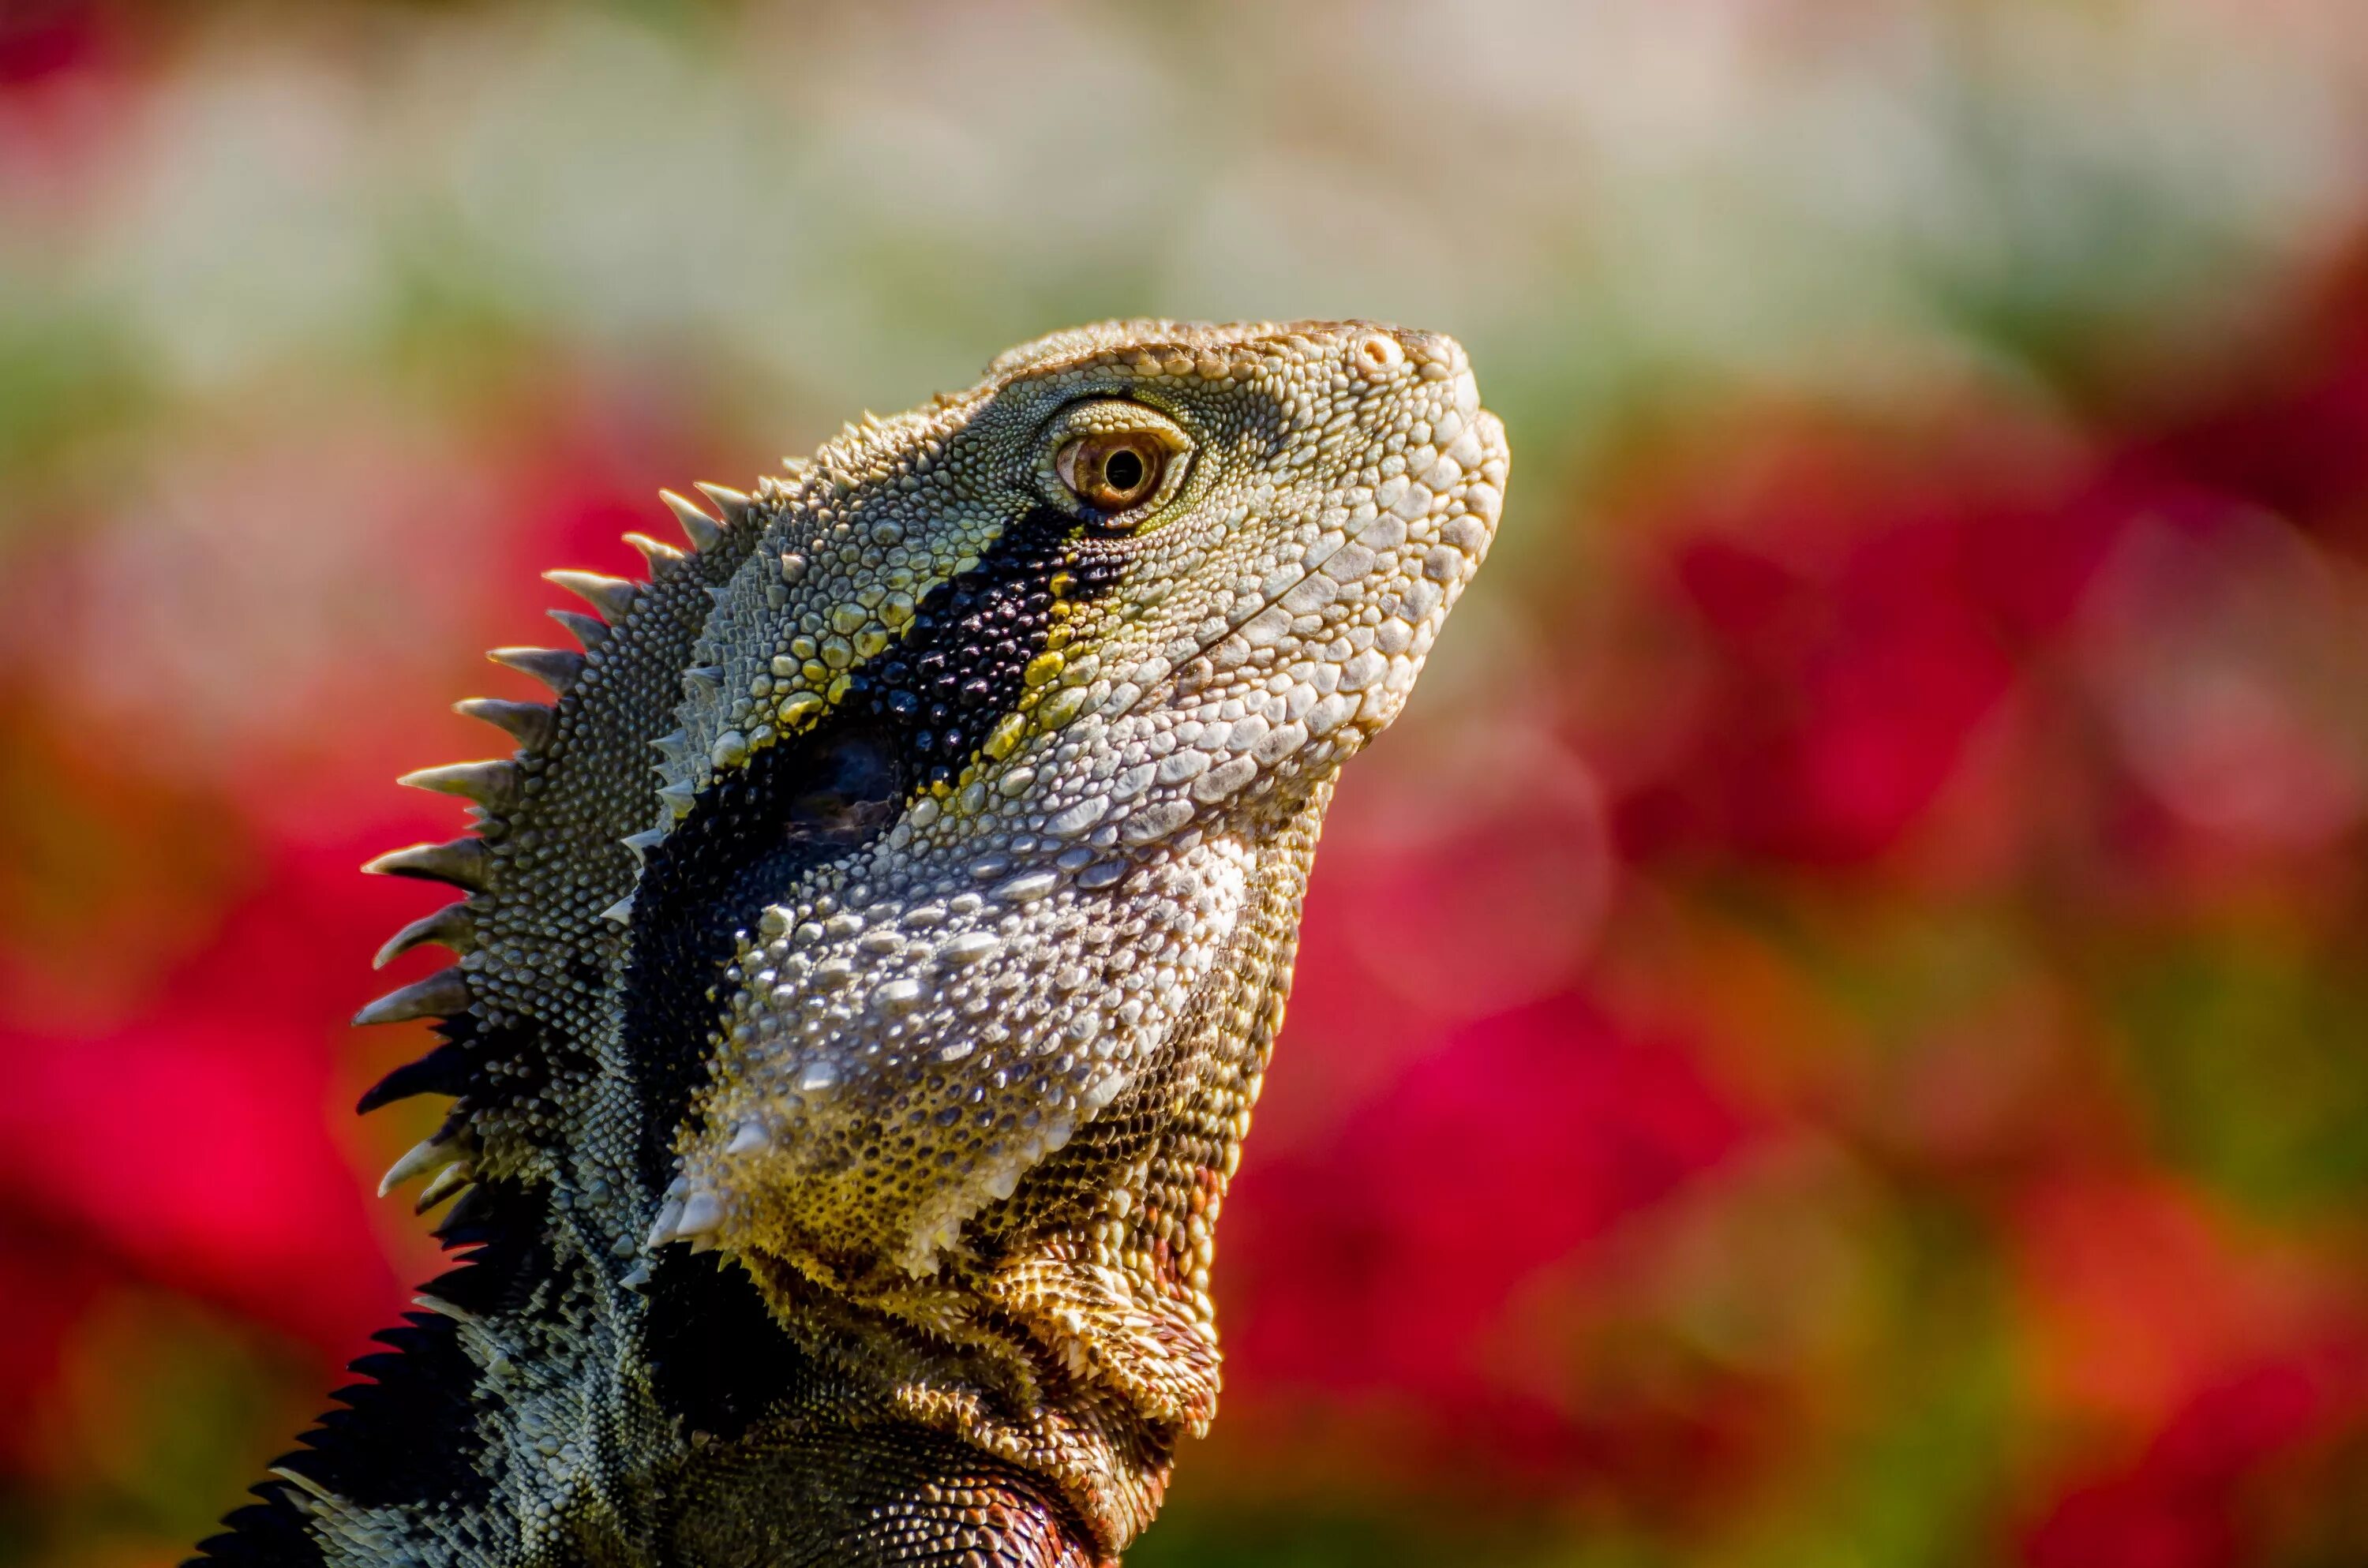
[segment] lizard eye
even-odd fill
[[[1033,477],[1039,493],[1056,507],[1077,516],[1089,532],[1110,537],[1127,535],[1147,526],[1179,492],[1191,467],[1194,444],[1185,429],[1160,411],[1126,399],[1094,399],[1078,402],[1062,410],[1040,436]]]
[[[1125,511],[1156,493],[1169,455],[1166,446],[1145,431],[1085,434],[1063,445],[1055,456],[1055,468],[1062,481],[1078,499],[1099,511]]]

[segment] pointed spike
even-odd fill
[[[448,967],[420,981],[383,995],[359,1010],[352,1021],[358,1028],[427,1017],[449,1017],[466,1012],[472,999],[464,973],[456,967]]]
[[[454,1145],[450,1142],[435,1136],[415,1144],[393,1163],[382,1177],[377,1194],[382,1199],[404,1182],[448,1160]]]
[[[268,1473],[290,1483],[320,1503],[335,1506],[342,1505],[342,1500],[324,1485],[292,1467],[285,1465],[276,1465],[269,1468]]]
[[[744,518],[751,506],[751,499],[746,494],[729,487],[700,482],[694,486],[716,506],[721,516],[730,524],[736,524]]]
[[[509,733],[528,751],[539,751],[547,746],[555,729],[555,711],[546,705],[478,697],[455,703],[453,711],[495,725]]]
[[[648,850],[661,844],[666,835],[664,830],[654,828],[623,837],[620,842],[632,853],[637,862],[644,861]]]
[[[377,857],[360,868],[365,874],[395,876],[439,881],[474,892],[487,889],[491,858],[483,840],[471,836],[442,843],[416,845]]]
[[[713,1192],[701,1188],[691,1193],[684,1201],[681,1213],[672,1228],[676,1236],[697,1236],[712,1233],[720,1226],[724,1216],[722,1201]]]
[[[704,552],[722,540],[722,529],[718,522],[688,498],[669,490],[660,492],[661,498],[673,513],[695,550]]]
[[[516,801],[519,775],[515,763],[505,759],[492,759],[417,769],[398,778],[398,785],[460,796],[495,812],[505,811]]]
[[[630,893],[604,910],[601,916],[605,920],[620,925],[630,925],[635,897]]]
[[[586,601],[610,623],[621,620],[629,615],[638,601],[638,585],[629,580],[585,571],[561,569],[544,572],[544,579]]]
[[[724,671],[722,665],[697,665],[684,670],[684,680],[695,687],[700,695],[711,699],[719,696]]]
[[[477,1314],[449,1301],[427,1292],[423,1292],[411,1298],[414,1304],[462,1324],[477,1322]]]
[[[458,1097],[466,1086],[468,1059],[466,1048],[456,1041],[446,1041],[418,1059],[392,1070],[359,1099],[356,1114],[367,1114],[388,1104],[422,1094],[438,1094]]]
[[[680,761],[689,755],[689,738],[687,731],[680,729],[653,740],[648,744],[670,760]]]
[[[389,938],[373,958],[372,969],[382,969],[400,955],[426,943],[440,944],[460,954],[473,950],[476,946],[474,923],[465,900],[446,906],[408,924]]]
[[[623,540],[642,555],[654,576],[666,564],[685,559],[685,551],[643,533],[629,532],[623,536]]]
[[[650,1282],[651,1272],[646,1263],[638,1263],[619,1279],[619,1283],[621,1288],[637,1290]]]
[[[666,803],[672,814],[678,818],[688,815],[694,804],[696,794],[695,787],[688,781],[678,781],[657,790],[658,798]]]
[[[454,1161],[442,1168],[424,1187],[415,1202],[415,1212],[424,1214],[457,1192],[470,1185],[473,1179],[472,1166],[466,1161]]]
[[[495,648],[487,656],[494,662],[534,678],[562,696],[568,691],[581,674],[586,662],[582,654],[571,651],[524,646]]]
[[[743,1156],[759,1152],[768,1147],[771,1140],[763,1123],[754,1120],[740,1122],[724,1152],[728,1156]]]
[[[610,631],[608,625],[598,619],[576,611],[561,608],[546,610],[547,615],[561,625],[587,650],[597,647],[607,641]]]
[[[716,585],[708,586],[705,590],[712,604],[719,607],[723,606],[729,597],[730,590],[728,585]]]
[[[489,1239],[488,1235],[473,1233],[473,1229],[484,1221],[490,1211],[490,1203],[484,1196],[484,1187],[472,1185],[431,1229],[431,1233],[451,1250],[473,1245]]]

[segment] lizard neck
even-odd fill
[[[644,1329],[658,1404],[680,1426],[687,1447],[668,1463],[687,1478],[695,1454],[700,1500],[671,1530],[754,1529],[789,1491],[846,1492],[919,1508],[958,1474],[981,1496],[993,1494],[999,1562],[1052,1562],[1110,1561],[1157,1513],[1180,1439],[1204,1433],[1216,1409],[1221,1365],[1209,1280],[1214,1227],[1284,1008],[1301,903],[1327,788],[1257,852],[1219,961],[1204,974],[1156,1061],[1098,1118],[969,1223],[935,1274],[918,1278],[891,1266],[850,1275],[811,1258],[667,1252],[653,1281]],[[747,1478],[730,1499],[716,1494],[718,1476]],[[851,1475],[842,1453],[864,1454],[865,1475]]]

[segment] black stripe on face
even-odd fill
[[[654,1192],[668,1182],[677,1131],[706,1072],[707,1049],[723,1001],[723,972],[763,911],[804,872],[868,846],[894,821],[906,794],[908,776],[893,734],[867,715],[841,709],[812,731],[758,752],[747,767],[726,775],[699,798],[692,812],[649,855],[634,898],[632,958],[626,978],[625,1045],[643,1119],[638,1159],[643,1178]]]
[[[1053,621],[1054,576],[1064,572],[1074,581],[1065,597],[1072,601],[1099,597],[1116,583],[1121,562],[1111,552],[1088,553],[1078,549],[1076,520],[1049,506],[1038,506],[1004,534],[973,571],[940,584],[925,597],[905,639],[872,662],[850,673],[848,704],[868,707],[895,730],[902,754],[916,785],[951,784],[996,723],[1018,708],[1025,690],[1023,671],[1044,650]]]
[[[925,597],[903,641],[850,674],[845,697],[815,728],[758,752],[749,764],[719,778],[648,858],[635,898],[624,1036],[643,1118],[639,1165],[653,1191],[667,1183],[678,1131],[706,1072],[706,1051],[723,1001],[723,971],[761,915],[810,870],[868,846],[923,790],[955,779],[996,723],[1020,705],[1027,665],[1044,651],[1053,619],[1055,574],[1069,575],[1068,600],[1095,598],[1116,583],[1122,562],[1114,552],[1080,550],[1075,518],[1041,506],[1007,530],[973,570],[939,585]]]
[[[746,767],[720,778],[649,857],[635,898],[624,1036],[643,1117],[638,1162],[652,1192],[669,1181],[678,1136],[708,1072],[707,1051],[726,994],[723,973],[767,907],[782,900],[803,875],[871,845],[923,790],[955,780],[996,723],[1020,705],[1027,665],[1044,651],[1053,619],[1055,574],[1069,574],[1068,599],[1096,597],[1116,583],[1121,562],[1113,553],[1080,550],[1074,518],[1041,506],[1007,531],[973,569],[928,593],[903,641],[849,676],[846,695],[816,728],[758,752]],[[803,1366],[742,1273],[671,1247],[654,1267],[643,1334],[657,1370],[655,1387],[666,1409],[705,1431],[738,1431],[793,1387]]]

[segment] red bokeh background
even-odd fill
[[[2368,207],[2227,283],[2243,308],[2065,306],[2038,321],[1967,329],[2016,371],[1918,370],[1878,396],[1751,370],[1641,378],[1605,405],[1569,394],[1500,327],[1518,461],[1504,538],[1402,724],[1349,777],[1317,869],[1291,1018],[1222,1237],[1226,1411],[1133,1562],[2021,1564],[2033,1568],[2200,1568],[2368,1562]],[[353,869],[382,848],[453,830],[450,803],[393,790],[390,774],[487,748],[445,704],[506,684],[472,650],[534,639],[546,565],[623,570],[657,485],[746,475],[784,429],[818,436],[839,391],[769,381],[713,343],[610,342],[584,326],[432,301],[416,322],[329,359],[265,358],[212,383],[163,381],[106,322],[0,309],[0,1561],[162,1562],[226,1507],[434,1263],[420,1227],[369,1188],[429,1110],[348,1115],[359,1088],[422,1046],[418,1029],[349,1032],[377,942],[429,899]],[[252,17],[55,5],[0,25],[0,210],[70,236],[138,150],[142,116],[222,62]],[[378,80],[357,41],[508,23],[366,7],[290,47],[359,96]],[[720,7],[680,48],[731,59],[763,8]],[[46,277],[23,238],[0,244],[18,280]]]

